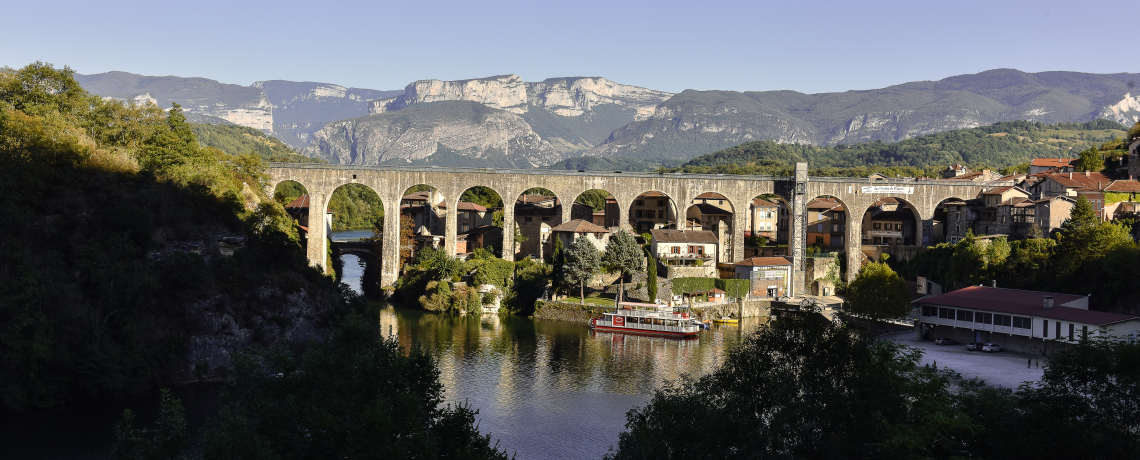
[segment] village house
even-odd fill
[[[777,214],[779,209],[779,205],[764,199],[756,198],[751,202],[749,215],[750,231],[749,236],[765,237],[772,241],[777,240],[778,219]]]
[[[807,203],[807,243],[822,248],[835,248],[840,249],[844,247],[844,239],[846,228],[846,208],[834,198],[826,197],[817,197]]]
[[[1111,183],[1112,179],[1099,172],[1090,172],[1086,171],[1081,173],[1070,172],[1064,173],[1041,173],[1042,180],[1036,184],[1029,190],[1033,199],[1041,199],[1059,196],[1077,197],[1077,190],[1089,187],[1099,187]]]
[[[774,298],[788,295],[791,281],[791,263],[783,257],[753,257],[735,263],[735,279],[750,279],[750,287],[749,291],[751,296],[766,297]]]
[[[1028,207],[1024,202],[1029,202],[1029,193],[1019,187],[1011,186],[992,188],[981,193],[981,208],[978,213],[977,220],[973,225],[974,233],[980,235],[993,235],[998,234],[1011,235],[1013,227],[1013,210],[1015,206],[1020,205]],[[1028,230],[1027,226],[1022,230]]]
[[[437,190],[418,192],[406,195],[401,200],[401,213],[412,217],[414,228],[413,232],[417,235],[435,235],[440,236],[444,234],[446,202]]]
[[[605,248],[609,241],[611,234],[609,230],[605,228],[588,221],[580,219],[575,219],[553,228],[551,232],[554,238],[561,241],[563,248],[568,248],[579,236],[586,236],[589,241],[596,247],[599,252],[604,252]]]
[[[1107,184],[1077,189],[1078,198],[1085,197],[1092,205],[1099,218],[1103,220],[1113,220],[1119,216],[1136,212],[1136,196],[1140,189],[1140,181],[1132,180],[1117,180]]]
[[[611,195],[607,195],[604,200],[604,208],[600,211],[596,211],[590,206],[583,203],[577,202],[572,203],[571,214],[571,219],[578,219],[587,220],[596,225],[612,229],[618,227],[620,223],[619,208],[616,199]]]
[[[541,260],[549,254],[550,232],[553,227],[561,224],[562,214],[562,206],[560,201],[557,197],[537,194],[522,195],[515,201],[514,216],[514,222],[525,241],[517,242],[516,260],[528,256]]]
[[[875,202],[865,214],[861,225],[863,245],[914,245],[915,221],[913,213],[899,202],[896,198],[886,197]]]
[[[687,231],[663,229],[654,229],[650,231],[652,239],[651,251],[657,259],[667,270],[666,277],[670,278],[694,276],[716,277],[716,265],[719,261],[719,243],[716,235],[709,231]]]
[[[640,233],[655,229],[674,227],[678,224],[675,207],[669,197],[659,192],[651,191],[639,195],[630,206],[630,215],[629,219],[630,225]]]
[[[1029,175],[1047,172],[1067,173],[1075,171],[1075,165],[1079,160],[1079,158],[1070,159],[1066,158],[1052,159],[1054,158],[1039,158],[1031,160],[1029,167]]]
[[[974,286],[919,300],[921,310],[919,320],[920,335],[930,338],[949,337],[960,342],[995,342],[1006,350],[1037,354],[1049,354],[1060,343],[1070,343],[1084,336],[1114,335],[1120,337],[1140,338],[1140,316],[1088,310],[1088,296],[978,286]]]
[[[1034,219],[1043,236],[1049,236],[1052,231],[1060,228],[1064,221],[1070,217],[1073,206],[1075,206],[1076,200],[1067,196],[1054,196],[1034,201]]]

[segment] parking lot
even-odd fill
[[[1006,388],[1017,388],[1022,382],[1029,381],[1035,382],[1041,379],[1046,361],[1045,357],[1010,352],[986,353],[979,351],[967,351],[964,344],[940,346],[931,341],[920,341],[916,339],[916,333],[910,331],[893,335],[886,338],[923,351],[922,364],[937,364],[939,369],[950,369],[960,374],[965,379],[980,378],[992,386]],[[1028,359],[1033,359],[1033,367],[1026,368]]]

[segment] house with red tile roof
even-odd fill
[[[1053,172],[1066,173],[1075,171],[1075,165],[1079,160],[1079,158],[1038,158],[1031,160],[1029,168],[1029,174],[1034,174],[1046,172]]]
[[[1137,195],[1140,191],[1140,181],[1134,180],[1116,180],[1107,184],[1099,183],[1095,186],[1086,187],[1076,190],[1078,197],[1084,197],[1089,200],[1097,214],[1103,220],[1113,220],[1121,216],[1137,212],[1138,208]]]

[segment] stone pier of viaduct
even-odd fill
[[[416,167],[273,163],[268,167],[270,193],[282,181],[294,181],[304,186],[310,196],[311,209],[326,209],[334,190],[347,184],[362,184],[376,192],[385,207],[381,284],[391,286],[397,278],[399,250],[399,205],[404,191],[415,185],[429,185],[439,190],[446,201],[445,247],[454,248],[457,240],[457,211],[460,195],[470,187],[483,186],[494,190],[504,201],[504,222],[514,223],[514,200],[529,188],[540,187],[553,191],[562,203],[562,222],[570,221],[571,203],[583,192],[593,189],[605,190],[616,198],[622,228],[629,228],[628,209],[639,194],[652,191],[663,193],[671,199],[681,215],[696,196],[708,192],[720,193],[731,203],[734,213],[731,256],[734,261],[742,259],[744,252],[744,231],[748,226],[749,207],[753,198],[763,194],[775,194],[785,198],[792,210],[791,226],[793,266],[802,272],[805,245],[806,202],[818,196],[833,196],[847,208],[845,247],[848,260],[846,278],[851,280],[860,268],[861,224],[864,213],[877,199],[895,197],[918,216],[923,225],[916,225],[915,241],[920,244],[931,231],[935,208],[948,198],[969,199],[986,189],[1008,183],[935,180],[875,180],[864,178],[808,177],[806,163],[797,163],[794,176],[760,176],[617,172]],[[313,265],[326,269],[327,234],[324,225],[311,225],[309,229],[308,258]],[[503,231],[503,259],[512,260],[514,243],[512,231]]]

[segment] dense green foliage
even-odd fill
[[[301,321],[320,327],[354,296],[343,293],[333,281],[307,266],[291,221],[280,206],[263,195],[265,178],[258,155],[229,156],[214,148],[202,148],[176,105],[167,115],[157,108],[105,101],[78,88],[69,69],[37,63],[19,70],[0,72],[0,192],[7,198],[0,207],[0,217],[11,224],[0,236],[0,379],[0,400],[9,408],[47,407],[91,397],[117,396],[173,382],[216,377],[226,369],[203,362],[188,362],[187,348],[193,335],[208,339],[217,332],[204,317],[230,317],[236,333],[248,334],[251,346],[272,345]],[[312,306],[306,317],[290,313],[291,296]],[[240,243],[230,257],[220,251],[223,237]]]
[[[715,288],[725,291],[727,297],[734,298],[743,298],[747,296],[750,288],[750,280],[695,277],[682,277],[672,279],[672,290],[674,295],[681,295],[685,293],[702,292],[706,292]]]
[[[981,240],[968,233],[966,238],[954,245],[944,243],[926,248],[899,269],[907,280],[922,275],[951,289],[996,281],[1000,287],[1067,293],[1078,295],[1090,295],[1090,307],[1100,310],[1131,311],[1140,299],[1140,287],[1128,276],[1121,275],[1140,271],[1140,249],[1130,235],[1127,222],[1104,222],[1097,219],[1089,203],[1081,197],[1072,213],[1072,217],[1050,238],[1032,238],[1010,242],[1001,237],[990,241]]]
[[[207,124],[191,123],[191,129],[195,136],[203,147],[214,147],[232,155],[251,153],[255,154],[270,162],[319,163],[325,162],[298,153],[278,139],[267,135],[257,129],[236,125]]]
[[[401,300],[410,304],[415,304],[429,311],[450,312],[478,312],[481,305],[470,302],[473,294],[478,287],[484,284],[492,285],[507,297],[511,295],[514,282],[512,276],[516,269],[516,264],[499,258],[486,249],[478,248],[469,260],[463,262],[449,255],[445,251],[428,247],[419,249],[412,260],[405,267],[405,275],[398,279],[395,288]],[[453,290],[449,282],[465,281],[463,288]]]
[[[223,394],[224,408],[203,430],[201,453],[203,459],[297,459],[340,458],[368,459],[411,458],[506,459],[507,454],[491,444],[491,436],[479,434],[475,421],[476,412],[465,405],[443,405],[443,391],[438,369],[431,357],[416,351],[407,352],[392,338],[384,339],[375,324],[353,315],[341,320],[326,342],[311,341],[298,351],[282,345],[257,354],[239,354],[235,359],[235,371]],[[118,441],[111,457],[115,460],[150,460],[185,458],[189,437],[181,404],[164,389],[159,418],[154,429],[134,429],[132,412],[127,410],[116,429]]]
[[[491,188],[482,186],[477,186],[466,190],[460,197],[460,202],[468,202],[480,205],[489,208],[503,208],[503,202],[500,196]]]
[[[782,144],[771,141],[748,142],[690,160],[681,167],[669,170],[694,173],[753,174],[789,175],[794,162],[808,162],[814,175],[838,177],[864,177],[876,171],[891,176],[938,177],[942,168],[954,164],[964,164],[980,168],[1005,168],[1029,162],[1033,158],[1076,157],[1079,152],[1123,133],[1124,126],[1105,120],[1097,120],[1077,126],[1046,125],[1022,121],[996,123],[992,125],[925,135],[893,143],[874,142],[826,147],[803,144]]]
[[[910,293],[908,287],[899,275],[887,264],[886,255],[878,262],[872,262],[862,266],[853,281],[848,285],[844,301],[844,310],[849,313],[874,320],[881,320],[905,317],[910,310]]]
[[[611,236],[602,255],[602,266],[608,272],[619,272],[619,289],[617,301],[621,302],[624,297],[624,285],[626,276],[642,269],[645,260],[642,254],[642,250],[632,235],[625,231],[619,231]]]
[[[580,194],[575,200],[575,202],[586,204],[592,208],[593,212],[602,212],[605,210],[606,202],[606,197],[610,195],[608,192],[596,189],[590,189]]]
[[[562,281],[568,285],[578,284],[580,294],[580,302],[584,305],[584,286],[601,268],[601,256],[595,246],[586,235],[581,235],[567,248],[564,254],[564,261],[562,269]]]
[[[407,355],[394,339],[383,339],[374,323],[350,316],[336,328],[327,343],[310,342],[301,354],[281,346],[258,356],[244,355],[235,359],[234,378],[224,397],[225,406],[220,415],[205,431],[202,442],[203,459],[320,458],[507,458],[506,454],[491,445],[490,437],[479,434],[475,424],[475,412],[466,406],[443,406],[443,387],[439,380],[439,371],[430,357],[414,351]]]
[[[379,197],[372,189],[362,184],[347,184],[336,189],[330,198],[328,209],[333,212],[332,231],[339,231],[353,229],[383,229],[384,206]]]
[[[724,363],[710,374],[696,379],[689,377],[665,385],[645,407],[633,409],[627,416],[627,431],[620,434],[618,450],[606,456],[613,459],[695,459],[776,458],[929,459],[956,458],[1003,459],[1072,458],[1136,458],[1140,453],[1140,434],[1137,430],[1140,407],[1140,344],[1091,339],[1053,353],[1039,387],[1027,385],[1012,393],[974,381],[950,381],[951,372],[919,365],[921,352],[888,340],[873,341],[813,314],[786,314],[772,324],[747,337],[742,344],[730,351]]]

